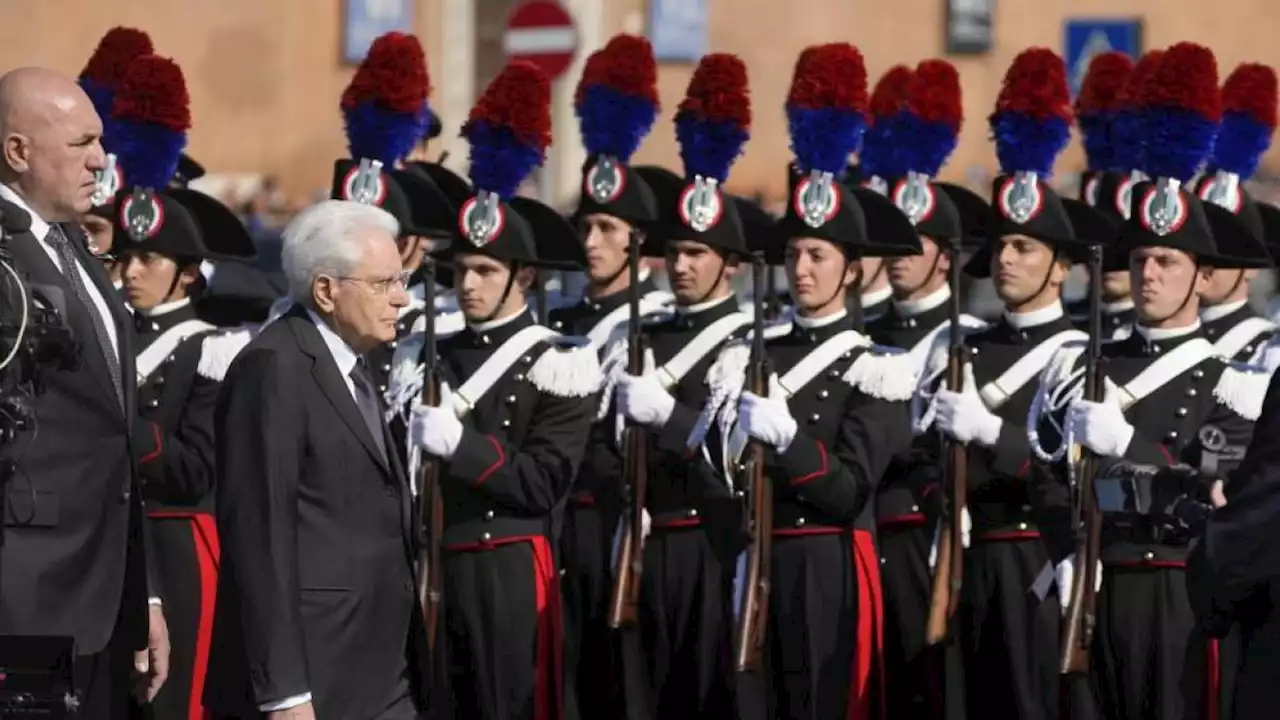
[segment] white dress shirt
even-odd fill
[[[30,230],[55,267],[64,272],[61,261],[57,252],[47,239],[52,226],[42,218],[19,196],[9,186],[0,185],[0,197],[16,205],[28,213],[31,218]],[[96,311],[103,321],[113,349],[119,355],[118,331],[107,299],[101,292],[86,268],[77,262],[77,270],[94,306],[92,311]],[[68,241],[75,242],[69,236]]]
[[[356,398],[354,384],[350,376],[358,361],[358,356],[340,336],[315,312],[308,309],[307,314],[318,330],[337,365],[346,386],[354,402]],[[264,713],[289,709],[309,702],[313,699],[310,691],[285,698],[279,701],[261,704],[258,709]]]

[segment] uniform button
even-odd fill
[[[915,513],[919,512],[919,506],[917,505],[912,505],[911,508],[911,512]]]
[[[800,517],[796,519],[795,524],[796,527],[802,527],[806,524],[806,520],[804,517]]]
[[[1188,411],[1186,407],[1181,407],[1177,409],[1176,414],[1177,417],[1185,417]]]
[[[1187,397],[1196,397],[1198,393],[1197,392],[1196,388],[1188,388],[1185,393]]]
[[[848,359],[852,356],[852,352],[850,351],[845,351],[841,356],[842,359]]]
[[[1149,551],[1144,554],[1143,558],[1147,561],[1151,561],[1155,559],[1155,554]]]
[[[487,532],[481,534],[480,541],[486,543],[491,540],[491,534]]]
[[[745,492],[742,490],[736,490],[734,493],[735,498],[740,499],[745,498]]]
[[[973,355],[977,355],[979,352],[980,348],[976,347],[974,347],[969,349],[970,354]]]
[[[1161,352],[1161,347],[1157,344],[1152,344],[1151,347],[1151,352],[1157,354]]]
[[[816,340],[816,336],[813,332],[809,333],[808,332],[807,339],[809,342],[815,342]]]
[[[887,562],[887,558],[885,557],[881,557],[880,560],[881,565],[885,565]]]
[[[151,330],[154,331],[158,331],[160,330],[160,326],[157,322],[152,322],[151,325]]]
[[[917,326],[917,320],[914,318],[909,318],[907,321],[907,325],[909,328],[913,328]]]
[[[813,424],[818,422],[820,418],[820,415],[815,413],[809,417],[809,423]]]
[[[389,347],[393,349],[394,349],[398,347],[398,342],[397,340],[393,340],[388,343]]]
[[[515,403],[517,399],[515,395],[513,394],[507,396],[506,403],[510,405]]]
[[[401,322],[397,324],[397,328],[398,332],[402,333],[406,330],[406,326],[405,323]]]
[[[1019,531],[1023,531],[1027,530],[1028,526],[1026,522],[1021,522],[1017,524],[1017,528]]]
[[[523,382],[525,379],[525,375],[521,373],[517,373],[513,378],[515,382]]]
[[[484,514],[484,520],[488,521],[492,521],[495,515],[493,510],[487,510]]]
[[[151,399],[147,404],[148,407],[153,409],[158,407],[159,403],[158,399]]]
[[[385,394],[387,390],[387,386],[385,385],[379,385],[379,392]]]
[[[490,345],[491,341],[488,335],[483,335],[478,339],[482,345]]]
[[[818,392],[818,399],[827,399],[829,396],[829,392],[824,389]]]
[[[522,362],[527,365],[532,364],[533,360],[532,356],[527,355],[522,357]]]
[[[840,376],[839,371],[835,370],[829,370],[826,376],[830,379],[836,379]]]
[[[509,428],[512,422],[508,419],[504,419],[501,423],[501,427],[505,428]]]
[[[553,329],[559,330],[563,328],[563,323],[560,321],[554,321],[552,324]]]
[[[1204,376],[1204,371],[1200,369],[1197,369],[1192,372],[1192,377],[1195,379],[1202,379]]]
[[[685,514],[687,518],[694,518],[698,516],[698,511],[695,509],[688,509]]]
[[[131,491],[124,491],[120,496],[119,500],[121,504],[127,504],[131,497]]]
[[[1166,440],[1171,441],[1176,440],[1178,436],[1177,431],[1170,431],[1165,435]]]
[[[390,364],[383,364],[381,367],[381,371],[385,373],[389,373],[392,369]]]

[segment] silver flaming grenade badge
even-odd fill
[[[157,234],[163,225],[164,217],[164,209],[151,190],[144,188],[135,188],[130,195],[122,201],[120,211],[121,224],[135,243],[141,243]]]
[[[1042,198],[1036,172],[1019,171],[1010,179],[1006,181],[999,197],[999,210],[1007,217],[1017,223],[1024,224],[1036,216],[1042,208]]]
[[[117,163],[117,158],[115,154],[107,153],[106,158],[106,163],[103,169],[95,172],[95,188],[91,200],[94,206],[101,206],[111,201],[115,194],[120,188],[121,180]]]
[[[1214,176],[1202,184],[1200,195],[1201,199],[1214,204],[1235,214],[1239,212],[1242,204],[1242,196],[1240,188],[1240,179],[1238,175],[1219,170]]]
[[[626,183],[625,173],[616,159],[606,155],[601,155],[588,173],[585,182],[585,191],[592,200],[600,204],[607,204],[614,201],[621,195]]]
[[[387,190],[381,171],[383,165],[381,161],[362,158],[358,167],[348,174],[344,186],[344,194],[348,200],[363,204],[380,206],[385,199]]]
[[[1186,202],[1179,191],[1180,181],[1171,178],[1161,177],[1156,182],[1155,186],[1147,190],[1142,202],[1140,220],[1145,227],[1157,236],[1163,237],[1180,229],[1187,217],[1187,209]]]
[[[699,175],[695,177],[695,182],[684,190],[681,198],[680,209],[681,216],[686,225],[697,232],[705,232],[715,226],[721,218],[723,211],[722,201],[717,188],[719,182],[713,178],[705,178]]]
[[[834,217],[839,208],[839,197],[833,187],[833,174],[815,170],[796,187],[796,210],[805,224],[814,229],[820,228]]]
[[[466,201],[461,209],[460,216],[461,231],[476,248],[482,247],[497,238],[504,228],[505,220],[500,197],[492,192],[481,190],[476,196]]]
[[[909,170],[907,177],[898,183],[892,198],[895,204],[911,221],[913,225],[927,219],[933,212],[935,201],[933,190],[929,183],[929,177],[925,174]]]

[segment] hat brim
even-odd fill
[[[923,246],[913,223],[892,200],[871,189],[852,186],[849,190],[858,202],[864,217],[869,241],[864,245],[860,244],[853,246],[854,251],[862,256],[892,258],[918,255],[923,252]]]
[[[1269,252],[1273,258],[1280,256],[1280,208],[1263,202],[1257,202],[1256,205],[1262,220],[1265,240]]]
[[[208,252],[207,259],[213,260],[226,259],[250,260],[256,257],[257,249],[245,225],[232,210],[216,199],[199,191],[185,188],[172,188],[164,192],[186,208],[199,228],[204,245]]]
[[[448,200],[453,207],[460,208],[473,194],[470,183],[464,178],[441,164],[418,161],[411,165],[426,174]]]
[[[411,221],[409,226],[401,229],[401,234],[431,237],[452,237],[457,234],[457,208],[448,195],[423,171],[415,167],[411,170],[393,170],[391,175],[404,192],[409,202]]]
[[[538,257],[537,261],[529,264],[548,269],[575,271],[584,268],[587,262],[585,249],[579,239],[575,228],[566,218],[554,209],[534,199],[523,197],[513,197],[506,202],[526,221],[532,230]]]
[[[933,185],[945,193],[957,209],[963,230],[957,250],[978,251],[986,242],[987,227],[991,221],[992,209],[983,197],[967,188],[956,184],[934,181]]]
[[[1211,202],[1204,202],[1203,207],[1218,249],[1218,254],[1201,258],[1201,262],[1226,269],[1261,269],[1271,267],[1272,262],[1253,232],[1243,220],[1234,213]],[[1238,256],[1222,251],[1223,242],[1218,238],[1228,238],[1239,239],[1240,243],[1257,247],[1257,253],[1252,256]]]

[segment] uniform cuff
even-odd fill
[[[803,434],[797,433],[786,450],[777,455],[779,464],[785,475],[790,486],[799,486],[823,477],[829,472],[829,460],[827,450],[822,442]]]
[[[473,486],[478,486],[482,484],[506,464],[507,458],[501,443],[492,435],[481,434],[468,427],[464,427],[463,433],[453,456],[449,461],[450,474],[457,479],[463,480]]]
[[[159,459],[163,453],[163,435],[160,426],[156,423],[142,419],[135,420],[132,436],[132,441],[135,452],[135,456],[139,465],[143,465]]]

